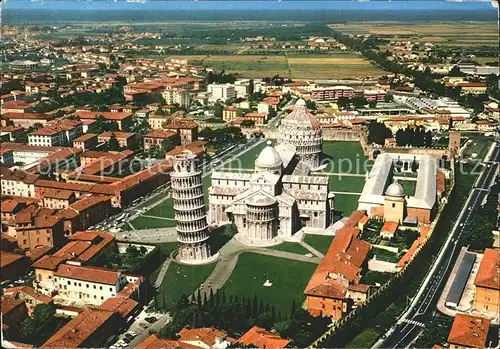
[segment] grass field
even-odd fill
[[[288,252],[304,255],[310,252],[305,248],[298,243],[285,241],[279,245],[271,247],[270,249]]]
[[[160,219],[148,217],[144,217],[140,216],[130,222],[136,230],[137,229],[147,229],[160,228],[175,227],[175,221],[171,220]]]
[[[335,24],[329,25],[333,28],[349,34],[365,34],[380,35],[397,38],[403,36],[406,38],[413,38],[421,42],[430,42],[436,44],[448,46],[474,46],[485,45],[498,46],[498,38],[497,23],[492,21],[488,22],[459,21],[453,22],[414,22],[378,21],[364,22],[352,22]]]
[[[230,169],[235,171],[241,168],[246,169],[254,169],[254,163],[261,151],[267,146],[265,141],[254,147],[223,167],[225,169]]]
[[[464,150],[463,154],[462,154],[464,158],[469,158],[473,157],[473,154],[476,154],[476,159],[484,159],[488,152],[494,138],[489,138],[482,136],[484,137],[472,137],[470,138],[466,148]]]
[[[240,296],[252,299],[255,295],[259,301],[262,300],[270,305],[274,305],[283,312],[289,310],[293,302],[297,305],[302,304],[305,299],[303,291],[312,274],[317,266],[315,264],[276,257],[249,253],[244,253],[239,256],[237,264],[232,274],[225,284],[222,289],[229,295]],[[272,283],[271,287],[262,286],[267,279]]]
[[[365,183],[365,177],[357,177],[337,175],[328,175],[329,180],[330,190],[333,191],[344,192],[348,192],[361,193]]]
[[[327,251],[334,237],[335,236],[322,235],[306,234],[304,238],[304,242],[323,254],[326,254]]]
[[[360,195],[340,194],[334,194],[336,195],[335,200],[335,211],[342,212],[344,217],[349,217],[352,212],[352,211],[357,209],[358,203],[358,202]]]
[[[362,148],[359,142],[355,141],[325,141],[323,144],[323,151],[327,158],[329,159],[327,167],[323,172],[334,173],[366,174],[364,173],[372,167],[373,161],[368,160],[364,155]]]
[[[208,277],[214,268],[216,264],[214,263],[206,265],[196,266],[191,266],[183,265],[172,262],[169,267],[161,285],[158,291],[157,300],[157,307],[168,310],[172,307],[182,294],[183,295],[190,296]]]
[[[400,181],[404,189],[404,194],[407,196],[413,196],[415,195],[416,185],[417,182],[412,180],[404,180]]]

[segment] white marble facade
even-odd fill
[[[212,174],[212,185],[209,192],[209,223],[216,225],[232,221],[243,241],[253,244],[262,244],[273,241],[278,237],[290,237],[303,227],[326,229],[332,223],[334,210],[334,194],[329,192],[327,176],[311,174],[311,169],[318,167],[322,148],[321,130],[315,118],[306,110],[304,101],[299,100],[294,109],[283,121],[280,131],[279,143],[275,146],[269,141],[256,160],[254,172],[216,171]],[[295,128],[301,130],[301,142],[289,137],[292,131],[287,128],[293,124],[297,124],[298,119],[304,121]],[[307,139],[313,141],[307,147],[304,145]]]

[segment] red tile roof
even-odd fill
[[[156,334],[152,334],[147,338],[136,346],[137,349],[180,349],[178,348],[187,349],[201,349],[197,346],[191,345],[187,343],[183,343],[179,341],[175,340],[165,339],[160,339]]]
[[[65,262],[67,258],[63,257],[59,257],[55,256],[46,255],[44,256],[34,263],[32,265],[33,268],[38,269],[56,270],[60,264]]]
[[[111,311],[104,310],[97,308],[90,308],[85,310],[70,321],[58,331],[41,346],[43,348],[77,348],[85,345],[85,341],[94,334],[96,330],[97,330],[106,323],[111,320],[115,313]]]
[[[474,348],[485,348],[490,323],[489,319],[472,316],[464,314],[456,314],[451,330],[448,337],[448,343],[465,347]]]
[[[393,234],[396,233],[397,229],[399,225],[397,222],[386,221],[383,226],[381,230],[381,232],[388,232]]]
[[[71,265],[67,264],[60,264],[57,270],[54,274],[54,276],[98,283],[111,285],[115,285],[119,278],[119,272],[103,268],[80,266]]]
[[[288,345],[290,341],[286,339],[281,338],[278,334],[269,332],[263,328],[256,326],[254,326],[241,337],[239,338],[238,342],[243,344],[247,346],[255,346],[261,349],[279,349],[284,348]]]
[[[500,290],[500,264],[499,251],[496,249],[487,248],[484,253],[479,269],[474,282],[476,286]]]
[[[105,302],[101,304],[99,308],[105,310],[112,311],[119,314],[125,319],[139,306],[138,302],[130,298],[117,296],[118,297],[114,297],[108,298]]]
[[[24,258],[26,258],[22,255],[15,254],[8,252],[0,251],[0,268],[4,268],[10,265],[11,264],[16,262]]]
[[[201,341],[207,345],[207,346],[211,347],[216,343],[216,339],[222,340],[227,337],[227,333],[212,327],[207,327],[203,328],[194,328],[192,329],[184,328],[177,334],[180,336],[179,340],[185,342]]]

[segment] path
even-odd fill
[[[331,193],[337,194],[352,195],[359,196],[363,193],[359,192],[345,192],[337,191],[332,191]]]
[[[156,280],[154,285],[156,288],[160,287],[162,283],[167,271],[171,261],[171,259],[167,257],[162,266]]]
[[[324,254],[323,254],[308,244],[302,240],[298,242],[300,243],[299,244],[305,248],[313,254],[320,258],[323,258],[324,256]]]
[[[175,219],[174,218],[162,217],[158,216],[144,215],[140,215],[140,217],[144,217],[148,218],[159,219],[171,221],[175,221]]]
[[[340,176],[355,177],[359,177],[366,178],[366,174],[350,173],[329,172],[328,172],[319,172],[316,174],[326,176]]]
[[[146,229],[119,232],[114,234],[116,240],[121,241],[127,241],[141,243],[147,243],[154,244],[166,242],[173,242],[177,241],[177,235],[175,227],[166,227],[168,228]]]
[[[205,293],[208,299],[211,288],[213,293],[222,288],[226,281],[228,280],[235,268],[240,254],[245,252],[249,252],[301,261],[311,263],[317,264],[321,261],[321,257],[306,257],[306,256],[289,252],[269,249],[262,247],[256,247],[244,245],[240,243],[234,237],[230,241],[219,250],[220,257],[213,271],[205,281],[200,291],[203,298]],[[197,293],[198,289],[196,289],[193,294]]]

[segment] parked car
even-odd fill
[[[136,332],[131,330],[132,331],[128,331],[127,333],[134,337],[138,336],[137,335],[137,333]]]
[[[138,324],[138,326],[144,329],[148,328],[148,324],[144,323],[143,324],[142,322]]]

